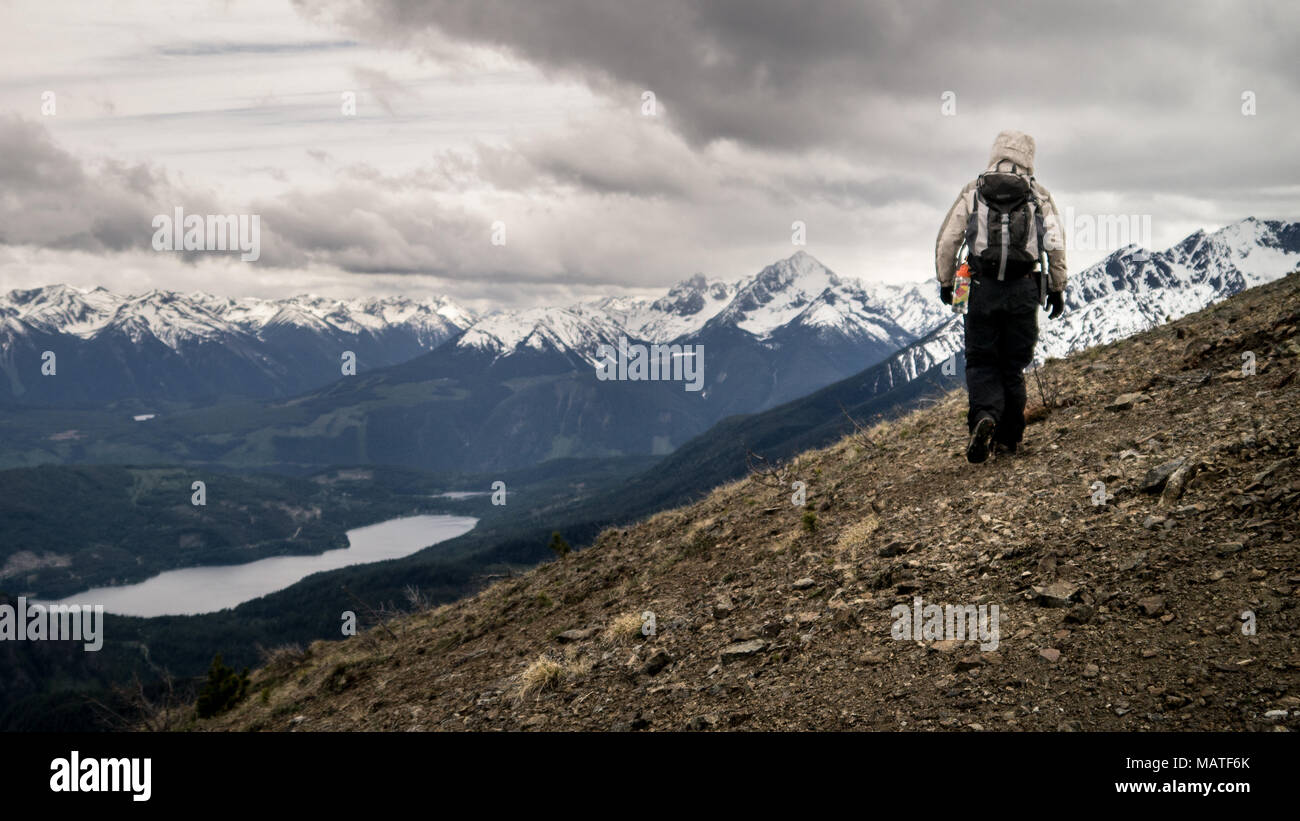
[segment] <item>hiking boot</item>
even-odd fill
[[[980,417],[972,431],[966,452],[966,456],[969,463],[982,463],[988,458],[990,441],[995,427],[995,420],[990,416],[985,415]]]
[[[1011,443],[995,442],[994,445],[993,451],[996,456],[1000,456],[1004,455],[1011,456],[1017,454],[1017,444]]]

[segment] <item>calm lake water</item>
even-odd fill
[[[137,584],[92,589],[53,603],[93,605],[102,603],[106,612],[134,616],[189,615],[219,611],[282,589],[313,573],[361,564],[404,557],[431,545],[463,535],[476,525],[477,518],[451,515],[419,515],[394,519],[347,531],[350,547],[331,550],[318,555],[273,557],[238,565],[196,567],[167,571]]]

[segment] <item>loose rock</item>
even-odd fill
[[[1064,581],[1059,581],[1043,586],[1034,586],[1033,590],[1037,597],[1040,604],[1049,607],[1068,607],[1078,595],[1081,589],[1079,585]]]
[[[1136,403],[1145,399],[1146,395],[1140,392],[1134,392],[1121,394],[1111,401],[1105,408],[1110,411],[1123,411],[1131,409]]]
[[[1146,616],[1151,617],[1159,616],[1164,612],[1165,606],[1165,601],[1164,596],[1154,595],[1137,600],[1138,605]]]
[[[1159,493],[1165,486],[1171,476],[1185,464],[1186,460],[1181,457],[1164,463],[1148,471],[1144,477],[1139,487],[1142,492],[1152,494]]]
[[[664,649],[656,649],[646,661],[642,668],[642,672],[651,676],[655,675],[665,667],[672,661],[672,657]]]
[[[721,650],[721,659],[724,663],[736,661],[751,657],[760,653],[768,646],[766,641],[755,639],[731,644]]]
[[[563,631],[556,636],[556,641],[560,643],[573,643],[586,640],[592,638],[599,632],[599,628],[586,628],[584,629],[572,629]]]

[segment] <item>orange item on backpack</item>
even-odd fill
[[[953,312],[964,313],[970,294],[971,273],[967,263],[963,262],[956,271],[955,286],[952,301]]]

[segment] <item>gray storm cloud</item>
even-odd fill
[[[958,89],[971,105],[1051,106],[1081,113],[1094,105],[1135,117],[1192,108],[1223,83],[1266,88],[1288,106],[1299,85],[1291,35],[1300,20],[1295,4],[1191,2],[1001,3],[830,0],[808,3],[743,0],[665,0],[653,3],[558,0],[541,4],[502,0],[376,0],[299,0],[299,7],[369,36],[419,48],[419,30],[505,49],[532,63],[578,76],[595,87],[653,88],[675,112],[675,121],[693,140],[736,139],[759,145],[804,148],[814,145],[846,146],[860,136],[892,131],[874,111],[854,107],[879,96],[936,103],[941,90]]]
[[[728,187],[766,205],[829,202],[845,209],[868,209],[915,200],[941,216],[955,190],[980,167],[988,140],[1005,127],[1033,132],[1042,146],[1040,171],[1062,194],[1122,211],[1155,212],[1172,222],[1240,218],[1245,212],[1288,216],[1297,188],[1278,182],[1300,179],[1300,136],[1293,126],[1300,73],[1295,72],[1290,33],[1300,26],[1300,6],[1278,3],[1157,2],[1135,3],[763,2],[751,0],[667,0],[651,3],[558,0],[546,3],[440,0],[299,0],[303,12],[345,28],[350,35],[413,49],[443,50],[449,40],[500,49],[558,76],[578,80],[632,109],[642,89],[654,91],[668,115],[663,119],[687,144],[648,140],[633,162],[625,163],[623,130],[586,127],[580,144],[519,144],[530,170],[594,191],[639,196],[710,197],[705,188]],[[722,143],[803,162],[798,172],[748,156],[753,173],[725,167],[708,149]],[[956,93],[957,117],[939,116],[943,92]],[[1242,95],[1249,93],[1258,103],[1256,116],[1242,116]]]
[[[158,210],[158,204],[175,202],[177,194],[167,194],[171,186],[163,174],[145,165],[128,165],[111,161],[87,164],[56,145],[43,125],[11,115],[0,119],[0,242],[10,245],[33,245],[61,249],[98,252],[148,247],[152,231],[149,221]]]

